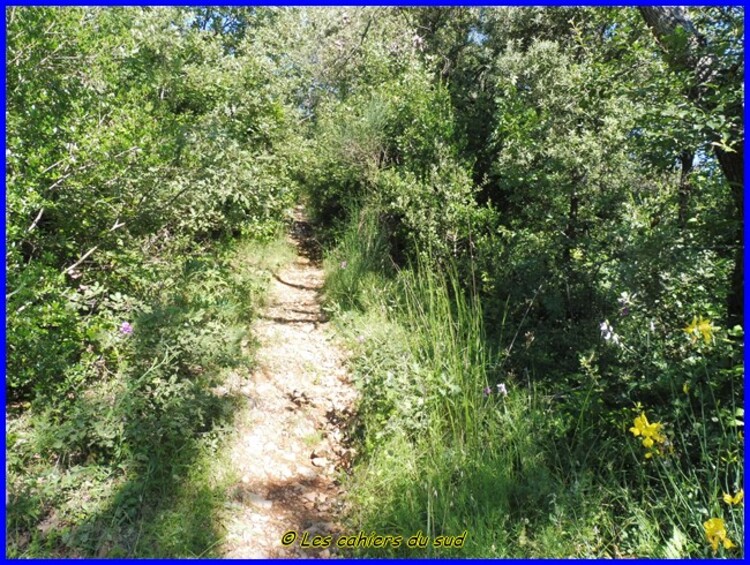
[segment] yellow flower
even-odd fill
[[[634,426],[628,430],[635,436],[643,438],[642,445],[649,450],[654,447],[655,443],[662,444],[666,443],[666,437],[660,433],[662,424],[658,422],[651,423],[650,424],[644,412],[634,419]],[[653,453],[649,451],[645,456],[648,460],[652,457]]]
[[[643,443],[645,447],[652,447],[654,440],[658,443],[663,443],[666,438],[659,433],[661,428],[662,424],[657,422],[649,423],[644,412],[640,416],[636,417],[634,421],[634,426],[628,430],[636,436],[636,437],[641,436],[645,437]]]
[[[646,428],[648,424],[648,420],[643,412],[642,415],[635,418],[634,422],[634,426],[629,429],[630,433],[631,432],[637,437],[642,434],[642,430]]]
[[[700,318],[699,320],[697,328],[703,337],[705,343],[710,344],[713,337],[713,331],[714,329],[710,321],[711,320]]]
[[[738,505],[742,503],[744,499],[744,491],[745,490],[741,489],[733,496],[727,493],[723,493],[723,499],[726,504],[731,505]]]
[[[688,381],[687,383],[686,381],[683,385],[682,389],[684,394],[689,394],[690,388]]]
[[[711,343],[713,336],[714,329],[709,319],[705,319],[701,316],[700,318],[694,316],[690,324],[683,329],[690,337],[692,343],[695,343],[699,336],[702,336],[704,341],[707,345]]]
[[[698,330],[697,318],[698,317],[694,316],[692,322],[687,326],[683,330],[691,337],[691,341],[695,343],[696,337],[697,328]]]
[[[718,550],[719,543],[721,542],[725,549],[731,549],[736,545],[728,538],[724,521],[719,518],[711,518],[703,524],[707,538],[711,545],[714,552]]]

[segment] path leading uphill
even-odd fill
[[[257,369],[246,386],[248,405],[238,420],[238,432],[232,446],[231,463],[242,479],[233,487],[232,502],[224,515],[225,540],[220,553],[228,558],[301,557],[327,557],[335,555],[335,550],[300,549],[298,542],[284,548],[281,537],[290,530],[303,534],[338,534],[341,530],[336,518],[341,514],[341,489],[336,479],[349,467],[353,453],[346,445],[346,423],[351,420],[355,394],[344,367],[342,353],[333,343],[326,319],[320,308],[320,292],[324,272],[318,263],[310,226],[305,222],[302,209],[297,208],[291,235],[299,251],[296,261],[274,276],[268,305],[253,329],[260,344]]]

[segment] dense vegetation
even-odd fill
[[[304,198],[327,250],[326,306],[353,353],[352,368],[362,395],[354,432],[361,452],[349,485],[352,528],[406,535],[469,534],[460,556],[738,556],[742,554],[743,418],[743,13],[738,7],[697,9],[451,8],[391,9],[8,9],[6,183],[8,526],[12,554],[208,555],[217,541],[211,518],[222,492],[202,471],[231,418],[232,403],[210,392],[228,371],[246,369],[253,352],[247,325],[262,298],[264,276],[284,255],[273,242],[291,202]],[[407,548],[370,554],[413,555]]]
[[[232,243],[241,239],[273,242],[294,195],[282,146],[295,143],[295,119],[282,81],[268,81],[277,67],[262,49],[263,20],[274,14],[245,11],[239,21],[249,33],[227,37],[206,29],[210,14],[194,10],[13,8],[8,10],[6,171],[7,217],[7,424],[9,552],[13,555],[201,555],[216,545],[215,512],[222,502],[220,484],[212,484],[207,462],[213,458],[221,427],[231,425],[235,399],[212,392],[230,372],[250,371],[253,345],[248,325],[262,300],[265,281],[278,253],[259,254],[259,243]]]

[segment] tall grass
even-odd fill
[[[351,528],[408,537],[419,532],[427,536],[468,534],[462,549],[418,548],[361,549],[365,555],[516,557],[589,556],[712,556],[702,525],[709,516],[726,516],[728,534],[738,545],[742,538],[741,511],[721,505],[720,492],[735,492],[741,484],[742,464],[732,467],[739,476],[721,477],[714,443],[699,438],[703,452],[695,455],[696,435],[708,433],[702,424],[715,410],[708,395],[695,405],[704,411],[679,426],[667,426],[674,451],[647,461],[639,441],[627,431],[638,411],[632,407],[615,414],[601,410],[597,371],[581,362],[589,383],[579,391],[550,391],[537,386],[533,374],[522,381],[502,372],[502,362],[512,344],[488,342],[483,326],[482,304],[460,279],[455,265],[430,262],[429,254],[407,269],[385,268],[387,248],[372,210],[356,217],[327,258],[327,298],[349,347],[353,352],[352,369],[361,394],[358,429],[361,455],[350,482]],[[724,431],[725,454],[737,443],[737,432]],[[499,328],[498,335],[514,336],[519,328]]]
[[[324,259],[327,275],[323,291],[326,298],[326,307],[341,310],[356,309],[360,311],[380,307],[386,289],[388,277],[393,274],[393,266],[388,258],[388,241],[379,225],[378,215],[373,210],[365,209],[360,212],[353,209],[350,213],[353,220],[343,228],[339,234],[336,248]]]
[[[549,471],[541,464],[542,454],[538,442],[545,430],[543,413],[532,395],[493,373],[494,355],[488,348],[483,329],[481,304],[465,291],[454,265],[438,270],[425,260],[394,275],[362,267],[386,263],[373,255],[373,247],[359,245],[377,238],[362,229],[378,227],[376,223],[358,224],[342,236],[340,245],[329,261],[328,299],[346,295],[346,305],[367,303],[366,311],[339,317],[356,347],[355,373],[363,395],[360,412],[364,446],[371,446],[353,481],[357,527],[410,535],[420,531],[434,539],[438,535],[458,535],[468,529],[467,546],[460,555],[506,555],[514,519],[521,520],[521,509],[542,508],[553,485]],[[394,554],[413,555],[403,547]],[[497,385],[504,385],[509,395],[502,395]],[[424,555],[437,554],[428,546]]]

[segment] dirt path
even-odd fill
[[[331,550],[300,549],[297,542],[286,548],[281,543],[281,537],[289,530],[314,534],[335,534],[341,530],[335,519],[341,510],[341,490],[336,479],[347,467],[353,453],[346,447],[344,425],[350,419],[355,395],[344,368],[342,352],[334,346],[319,304],[319,291],[323,282],[323,269],[317,264],[309,226],[304,222],[303,211],[296,209],[292,236],[300,252],[296,261],[274,277],[269,304],[253,328],[259,341],[258,366],[248,386],[248,406],[238,420],[238,431],[231,453],[232,465],[242,479],[233,488],[231,505],[227,510],[224,522],[226,535],[221,554],[229,558],[247,558],[313,556],[329,557]]]

